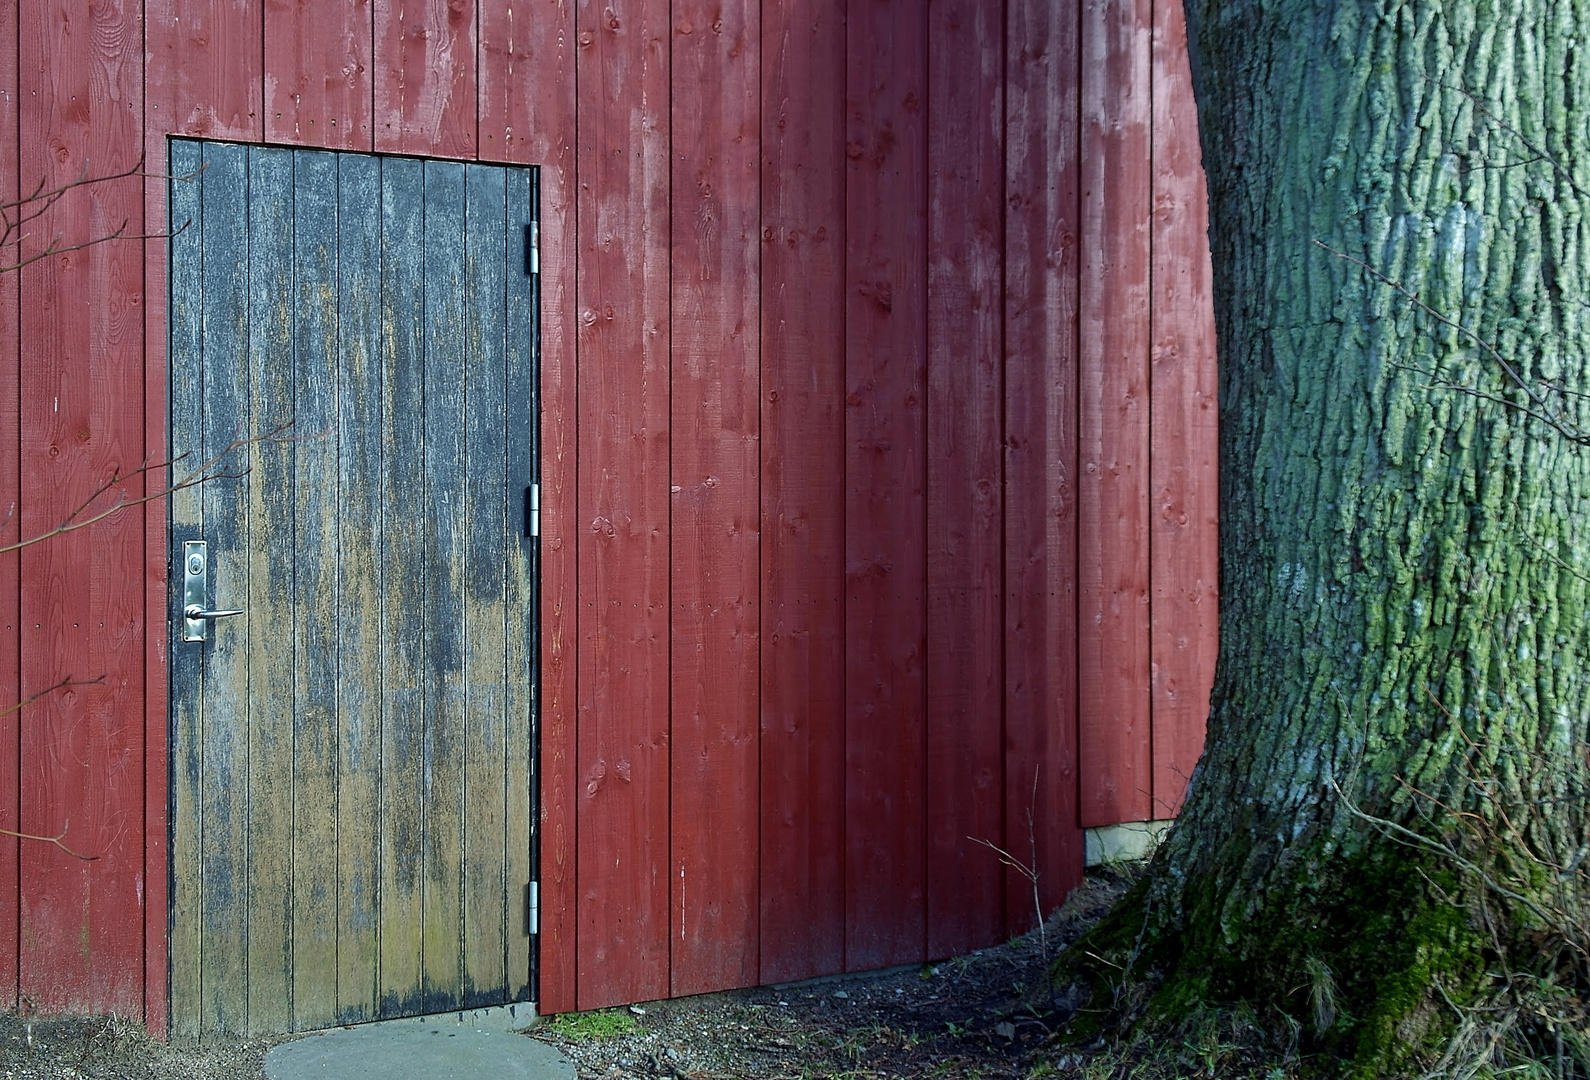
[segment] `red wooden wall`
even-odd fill
[[[1177,0],[520,0],[14,0],[0,4],[0,196],[164,159],[168,134],[536,164],[543,166],[543,1010],[558,1011],[940,957],[998,940],[1032,922],[1023,884],[970,836],[1029,855],[1029,815],[1047,904],[1056,904],[1081,872],[1081,827],[1172,815],[1198,752],[1214,652],[1214,379],[1203,195]],[[67,675],[104,677],[0,718],[0,828],[54,836],[101,858],[83,863],[39,841],[0,841],[0,999],[47,1011],[142,1012],[156,1031],[166,1022],[166,512],[158,502],[0,560],[0,696],[15,701]],[[15,504],[0,539],[44,532],[110,474],[165,454],[165,243],[157,236],[58,253],[0,278],[0,503]],[[73,190],[4,255],[164,228],[164,181],[152,176]]]

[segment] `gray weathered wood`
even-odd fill
[[[274,534],[265,541],[291,550],[294,605],[294,773],[292,847],[293,1024],[299,1030],[328,1026],[336,1021],[337,891],[338,636],[343,624],[359,616],[338,604],[337,558],[340,551],[336,371],[339,348],[337,319],[338,243],[336,154],[298,150],[294,155],[294,416],[300,434],[296,447],[293,531]]]
[[[338,605],[358,617],[339,620],[338,712],[340,720],[338,774],[337,1021],[345,1024],[376,1016],[379,925],[382,658],[381,609],[386,579],[380,557],[382,542],[382,375],[379,352],[380,314],[380,218],[369,209],[380,205],[380,163],[365,155],[339,155],[338,372],[338,483],[340,511]]]
[[[466,613],[460,564],[468,549],[465,479],[458,468],[465,453],[464,349],[466,327],[464,231],[465,174],[463,165],[431,161],[424,163],[425,375],[423,408],[426,434],[423,473],[427,487],[424,554],[428,572],[424,609],[427,704],[423,948],[426,1004],[437,1009],[455,1008],[462,1002],[462,869],[464,814],[464,735],[468,721],[464,681]]]
[[[206,1025],[241,1026],[248,1022],[242,949],[249,925],[234,912],[234,897],[246,888],[248,841],[246,807],[229,793],[246,788],[250,760],[242,705],[247,699],[247,626],[213,626],[207,643],[187,643],[203,665],[200,732],[203,779],[198,801],[204,850],[200,868],[206,945],[201,951],[201,1014]],[[246,327],[228,313],[247,309],[249,263],[246,234],[233,229],[226,242],[204,253],[202,279],[202,399],[192,401],[202,412],[199,460],[208,460],[249,429],[250,407],[248,400]],[[247,479],[219,481],[202,486],[204,537],[208,542],[210,603],[225,602],[241,588],[247,569],[242,557],[249,539]],[[204,220],[244,220],[248,190],[244,149],[213,144],[205,149],[206,176],[212,171],[218,181],[203,185]]]
[[[238,730],[248,732],[250,766],[246,784],[217,794],[245,798],[249,814],[247,879],[237,882],[247,914],[248,1032],[288,1031],[292,1014],[292,864],[294,752],[294,551],[270,538],[292,535],[296,455],[313,430],[296,423],[289,444],[256,444],[252,449],[247,487],[250,526],[257,541],[247,547],[247,603],[246,627],[216,626],[217,640],[234,641],[247,631],[248,681],[236,703]],[[249,260],[248,332],[252,414],[259,431],[293,421],[293,165],[290,151],[250,149],[248,218]],[[219,243],[225,243],[225,223],[212,218]],[[208,934],[204,946],[207,953],[216,949]],[[206,188],[220,182],[206,175]],[[227,1024],[205,1027],[229,1031]]]
[[[467,469],[462,469],[467,527],[461,572],[465,608],[464,811],[464,1005],[472,1007],[501,1001],[506,980],[507,883],[506,876],[506,646],[505,565],[509,527],[505,515],[506,447],[503,404],[506,381],[505,326],[504,172],[488,166],[468,166],[466,184],[466,293],[474,299],[465,309],[466,332],[442,362],[465,370],[464,408]]]
[[[248,447],[248,474],[173,500],[173,538],[210,540],[217,605],[247,607],[247,616],[215,624],[203,648],[173,644],[175,830],[173,1004],[178,1032],[275,1032],[523,998],[530,988],[530,945],[521,910],[533,851],[530,545],[521,537],[523,488],[534,479],[534,310],[521,247],[531,196],[529,171],[311,151],[180,143],[183,164],[212,163],[190,192],[173,189],[173,215],[197,223],[173,244],[173,383],[193,387],[193,410],[173,409],[172,446],[203,454],[291,419],[291,438]]]
[[[423,557],[424,488],[421,468],[424,458],[422,321],[424,313],[422,245],[423,205],[423,166],[418,160],[393,158],[382,161],[382,229],[381,326],[383,486],[382,562],[387,584],[381,618],[383,648],[381,874],[381,1016],[391,1016],[422,1009],[423,839],[424,832],[425,718],[424,593],[429,575]]]
[[[505,993],[511,1001],[529,998],[533,942],[516,907],[532,877],[532,842],[534,827],[532,732],[535,601],[531,565],[537,542],[525,536],[523,489],[537,480],[537,389],[534,287],[524,268],[523,247],[533,205],[530,170],[514,170],[506,173],[504,240],[507,265],[505,283],[505,415],[508,516],[505,581],[507,698],[504,709],[506,729],[506,868],[508,915],[506,930]]]

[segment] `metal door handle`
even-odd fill
[[[200,540],[185,541],[183,548],[183,562],[184,604],[182,611],[184,619],[183,640],[187,642],[201,642],[206,640],[209,623],[217,619],[243,614],[243,609],[206,609],[205,604],[208,591],[208,560],[206,543]]]
[[[190,620],[210,620],[243,614],[245,609],[209,610],[205,610],[195,603],[184,608],[184,617]]]

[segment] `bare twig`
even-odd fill
[[[1381,283],[1404,297],[1414,306],[1441,324],[1456,331],[1474,343],[1503,371],[1510,382],[1528,398],[1530,405],[1525,405],[1469,387],[1454,384],[1450,388],[1480,398],[1496,402],[1544,422],[1577,445],[1590,446],[1590,435],[1568,420],[1553,414],[1551,405],[1522,376],[1516,368],[1495,345],[1465,324],[1435,309],[1408,287],[1384,274],[1363,260],[1338,250],[1316,238],[1312,243],[1338,258],[1357,266]]]
[[[69,855],[83,861],[96,861],[101,857],[97,855],[86,855],[76,851],[64,843],[70,823],[68,819],[63,822],[63,830],[56,836],[49,836],[30,834],[8,829],[0,828],[0,835],[15,837],[20,839],[53,844]]]
[[[1047,963],[1049,953],[1047,947],[1045,922],[1039,887],[1038,851],[1036,843],[1034,814],[1038,788],[1039,768],[1035,766],[1033,786],[1027,810],[1028,839],[1031,853],[1031,864],[1024,863],[1009,852],[987,840],[967,836],[966,839],[985,847],[997,854],[1002,864],[1015,870],[1028,880],[1031,886],[1035,913],[1039,933],[1041,954]]]
[[[182,458],[154,464],[146,462],[124,474],[117,468],[81,502],[55,527],[47,531],[0,547],[0,554],[18,550],[64,534],[88,527],[125,509],[158,500],[179,491],[219,479],[236,479],[248,474],[246,469],[232,471],[220,468],[223,460],[240,449],[258,443],[277,443],[295,441],[284,434],[293,424],[289,420],[261,435],[234,439],[213,456],[170,485],[138,497],[119,496],[110,506],[91,514],[89,510],[103,495],[136,477],[170,467]],[[15,510],[14,504],[7,512],[5,521],[9,521]]]
[[[16,712],[41,699],[55,692],[72,687],[103,684],[107,676],[103,674],[93,678],[79,680],[70,675],[65,676],[50,686],[38,691],[19,702],[0,709],[0,717]]]

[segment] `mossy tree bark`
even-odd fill
[[[1437,886],[1462,887],[1456,867],[1371,828],[1352,809],[1417,827],[1436,801],[1489,814],[1504,803],[1538,855],[1567,865],[1583,840],[1581,800],[1590,692],[1590,452],[1519,410],[1532,402],[1481,342],[1490,344],[1571,423],[1581,409],[1590,376],[1590,0],[1187,0],[1211,211],[1222,407],[1222,643],[1205,757],[1141,902],[1167,995],[1242,995],[1274,1005],[1307,1022],[1336,1026],[1368,1062],[1427,1033],[1435,994],[1472,992],[1487,959],[1471,913]]]

